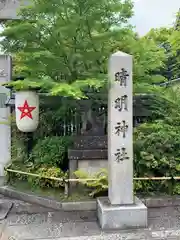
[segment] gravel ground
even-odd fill
[[[6,218],[0,221],[0,228],[1,240],[27,240],[25,239],[34,240],[38,239],[45,240],[55,239],[58,240],[120,240],[158,240],[162,239],[173,240],[180,240],[180,206],[178,207],[148,208],[148,220],[149,224],[148,229],[109,232],[102,232],[97,223],[96,211],[81,211],[73,212],[55,211],[36,205],[17,200],[5,198],[1,196],[2,203],[12,203],[12,206],[7,215]],[[2,207],[0,211],[1,216]]]

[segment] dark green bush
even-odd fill
[[[48,177],[52,177],[66,179],[68,175],[68,172],[64,173],[60,168],[43,165],[34,172],[43,178],[41,178],[28,176],[27,179],[28,183],[33,187],[37,187],[37,186],[41,188],[63,188],[64,186],[64,181],[59,181],[45,178]]]
[[[163,120],[159,120],[152,123],[146,123],[141,125],[135,129],[134,138],[134,168],[135,176],[139,177],[143,177],[147,176],[149,177],[156,176],[160,177],[165,176],[171,177],[179,175],[180,163],[180,121],[175,124],[170,123],[168,117]],[[140,182],[136,183],[136,190],[140,192],[152,192],[156,191],[170,193],[174,193],[176,182],[172,181],[152,181]]]
[[[40,166],[45,164],[46,165],[60,167],[63,163],[63,161],[67,161],[66,157],[67,149],[71,141],[72,140],[68,137],[52,136],[50,137],[46,137],[43,139],[42,140],[40,139],[34,147],[31,153],[30,158],[34,163],[35,167],[37,168]]]
[[[61,125],[64,112],[57,105],[55,109],[50,109],[43,105],[41,110],[40,117],[39,127],[33,135],[32,152],[28,156],[27,149],[27,144],[28,138],[27,134],[20,132],[17,128],[15,122],[13,118],[12,125],[12,141],[11,156],[12,154],[11,162],[8,167],[15,170],[21,171],[54,177],[60,178],[67,176],[67,165],[68,167],[67,150],[71,143],[71,137],[54,136],[62,133]],[[32,187],[56,187],[62,187],[63,183],[43,178],[42,179],[34,177],[31,177],[17,173],[7,172],[7,179],[9,183],[13,183],[17,180],[22,181],[28,181]]]

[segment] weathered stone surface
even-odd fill
[[[107,136],[79,136],[74,139],[74,149],[107,149]]]
[[[13,204],[11,203],[13,202],[2,201],[1,199],[0,204],[0,220],[1,220],[5,219],[11,209]]]
[[[73,160],[75,159],[71,160],[69,158],[69,179],[76,179],[76,175],[74,174],[76,170],[77,171],[78,169],[78,160]],[[76,186],[77,186],[77,182],[69,182],[69,192],[71,193]]]
[[[11,210],[11,213],[16,214],[30,214],[39,213],[43,214],[44,213],[50,212],[53,210],[50,208],[44,207],[37,205],[26,202],[25,202],[18,200],[14,200],[13,198],[13,206]]]
[[[165,206],[163,207],[172,206],[179,206],[180,204],[180,196],[160,196],[162,197],[154,196],[156,197],[151,197],[143,199],[142,200],[146,206],[153,207],[161,207]]]
[[[35,225],[37,224],[21,225],[7,226],[5,230],[6,235],[13,236],[14,238],[19,240],[23,239],[27,239],[48,238],[54,238],[63,237],[88,235],[90,231],[92,235],[101,233],[100,232],[100,231],[96,223],[97,222],[74,222],[70,221],[72,222],[59,223],[55,224],[51,223],[41,224]]]
[[[33,203],[29,203],[29,195],[26,196],[26,201],[28,202],[25,202],[21,200],[16,200],[20,198],[22,193],[18,191],[8,187],[5,187],[7,195],[11,197],[10,201],[8,197],[4,197],[1,193],[0,197],[3,201],[12,203],[13,201],[13,206],[11,210],[11,213],[18,214],[22,214],[27,213],[27,214],[52,212],[52,209],[57,209],[55,204],[55,208],[42,207],[42,206],[35,204],[36,202],[36,197],[39,198],[39,196],[33,195],[35,202],[33,202],[32,198],[30,199]],[[141,199],[144,204],[149,208],[153,208],[154,207],[155,209],[165,207],[170,207],[175,206],[175,209],[179,209],[177,210],[180,211],[180,197],[178,196],[167,197],[163,196],[165,197],[153,197],[149,198]],[[92,200],[89,206],[87,201],[83,202],[85,203],[79,202],[74,202],[76,203],[70,202],[62,202],[61,205],[62,209],[66,211],[83,210],[96,210],[96,200]],[[0,193],[3,188],[3,193],[4,191],[4,187],[0,189]],[[17,199],[13,199],[16,197]],[[23,195],[25,194],[24,192]],[[158,210],[157,213],[158,215]]]
[[[135,230],[125,230],[109,232],[101,231],[96,221],[96,211],[88,211],[66,212],[62,211],[58,212],[49,212],[41,214],[20,214],[16,214],[11,210],[6,219],[1,221],[0,228],[1,236],[1,240],[20,240],[31,239],[48,240],[52,239],[61,240],[127,240],[175,240],[180,240],[180,207],[171,207],[164,208],[148,208],[148,219],[149,225],[147,229]],[[22,201],[12,199],[13,205],[23,203]],[[24,206],[29,203],[24,202]],[[39,207],[38,204],[36,210]]]
[[[112,54],[109,61],[109,77],[110,75],[109,83],[110,87],[108,97],[108,160],[109,190],[108,194],[111,204],[114,205],[133,204],[134,199],[133,194],[133,130],[132,97],[132,56],[122,52],[117,52]],[[118,73],[118,78],[115,77]]]
[[[5,195],[9,197],[16,198],[23,201],[27,201],[31,203],[31,202],[37,204],[50,208],[56,209],[59,210],[63,207],[62,206],[61,202],[57,201],[53,199],[41,197],[34,194],[30,194],[18,191],[10,187],[6,186],[2,187],[0,187],[0,192]]]
[[[180,238],[180,237],[179,233],[172,231],[168,233],[164,233],[163,231],[158,232],[154,232],[154,234],[153,236],[147,231],[143,232],[131,233],[109,233],[92,236],[87,236],[73,237],[69,238],[69,237],[55,239],[58,240],[179,240]],[[50,240],[48,239],[40,239],[43,240]],[[168,236],[168,234],[170,235],[172,236]],[[158,237],[155,237],[156,236]]]
[[[108,163],[107,159],[99,159],[97,162],[97,159],[90,159],[82,160],[82,159],[78,161],[78,169],[83,171],[87,172],[90,176],[93,175],[98,172],[102,169],[107,169],[108,167]],[[72,159],[71,161],[73,161]]]
[[[143,228],[147,227],[147,208],[138,198],[134,198],[133,189],[133,95],[132,67],[133,61],[132,56],[119,51],[111,55],[109,62],[109,80],[108,103],[108,181],[108,198],[101,198],[97,199],[97,213],[99,222],[102,229],[120,229]]]
[[[45,223],[49,223],[49,224],[53,223],[55,224],[69,222],[71,221],[76,222],[95,222],[97,219],[95,211],[80,211],[72,212],[58,211],[56,212],[39,213],[33,214],[14,214],[10,213],[6,221],[6,224],[10,226],[17,225],[21,225],[36,224],[36,225]]]
[[[147,209],[146,207],[139,199],[135,198],[135,203],[132,205],[111,205],[108,198],[98,198],[97,201],[98,208],[97,210],[98,214],[98,218],[102,229],[105,230],[129,229],[138,228],[146,228],[147,226]]]
[[[151,209],[150,210],[148,214],[148,218],[149,224],[151,227],[151,228],[156,230],[159,229],[172,229],[172,228],[176,229],[180,229],[180,213],[179,208],[173,207],[175,208],[169,207],[165,207],[160,209],[155,208]]]
[[[74,202],[62,202],[62,209],[65,211],[90,211],[94,210],[92,211],[96,210],[96,201],[92,200],[93,201],[89,201],[77,202],[78,201]]]
[[[83,170],[87,172],[91,175],[97,172],[101,169],[103,168],[107,168],[107,136],[103,135],[105,136],[80,136],[75,138],[74,140],[74,144],[73,149],[69,149],[68,151],[69,165],[70,168],[69,173],[70,171],[69,177],[73,177],[74,176],[73,172],[74,172],[79,169],[79,170]],[[71,187],[77,185],[70,183]]]
[[[68,158],[71,160],[75,160],[96,159],[96,160],[103,159],[107,159],[107,149],[97,149],[91,150],[93,149],[89,150],[90,149],[86,150],[87,149],[83,150],[79,150],[69,149],[68,152]]]

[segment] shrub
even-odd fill
[[[82,184],[89,188],[91,191],[89,195],[92,197],[98,196],[97,195],[102,193],[107,192],[108,188],[108,173],[106,169],[101,169],[100,171],[95,174],[91,176],[90,176],[84,171],[78,170],[75,172],[74,173],[77,178],[81,179],[85,179],[85,180],[89,178],[93,179],[97,179],[98,180],[90,181],[84,181],[80,183]]]
[[[180,171],[180,119],[171,117],[172,118],[165,117],[165,120],[158,120],[151,123],[145,123],[141,125],[134,130],[134,177],[159,177],[163,176],[172,177],[172,180],[155,181],[151,180],[139,181],[134,181],[134,190],[136,193],[145,194],[155,193],[178,194],[180,193],[180,189],[178,181],[173,180],[173,176],[178,176]],[[87,187],[92,188],[91,193],[92,196],[107,191],[108,187],[108,181],[107,174],[103,174],[103,171],[91,177],[98,179],[96,181],[88,182],[85,181],[84,183]],[[88,174],[78,171],[74,174],[79,178],[89,178]]]
[[[60,168],[55,167],[51,167],[44,165],[45,166],[41,166],[35,173],[41,176],[42,178],[28,176],[27,181],[28,179],[28,181],[32,187],[36,187],[37,186],[43,188],[61,188],[65,186],[64,181],[60,181],[48,179],[45,177],[51,177],[67,179],[68,175],[67,171],[65,174]]]
[[[67,160],[66,157],[67,149],[71,141],[72,140],[68,137],[50,136],[52,137],[46,137],[42,140],[40,139],[34,147],[33,149],[30,157],[34,163],[35,167],[37,168],[43,164],[51,166],[55,166],[58,167],[62,165],[64,160],[65,161]]]
[[[159,120],[153,123],[148,123],[140,125],[135,131],[134,138],[134,168],[136,176],[142,177],[147,176],[151,177],[152,176],[166,176],[170,177],[179,175],[180,157],[180,134],[179,136],[180,128],[180,121],[179,124],[176,120],[176,124],[171,124],[172,119],[170,123],[168,118],[164,119],[166,120],[161,121]],[[145,188],[153,191],[157,190],[158,183],[151,184],[150,188],[150,183],[146,184]],[[165,186],[164,190],[162,188],[161,191],[167,191],[168,184],[171,184],[169,180],[162,184]],[[143,190],[144,187],[141,183],[141,187],[139,187],[139,191]],[[171,189],[173,193],[173,188],[171,185]]]

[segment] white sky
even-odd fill
[[[135,0],[135,5],[134,7],[135,15],[132,19],[131,23],[136,26],[136,28],[137,32],[141,35],[143,35],[148,32],[151,28],[156,28],[164,26],[170,26],[173,22],[175,18],[175,15],[178,11],[180,7],[180,0]]]
[[[136,30],[140,35],[144,35],[145,34],[152,28],[157,28],[163,26],[170,26],[173,22],[175,18],[175,15],[180,7],[180,0],[134,0],[135,4],[134,9],[135,15],[132,19],[131,21],[132,25],[136,26]]]

